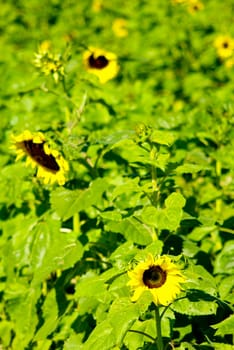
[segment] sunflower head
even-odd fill
[[[228,58],[232,56],[234,52],[234,39],[227,35],[221,35],[217,37],[214,42],[214,45],[217,51],[218,56],[222,59],[224,59]]]
[[[112,28],[112,29],[116,37],[118,37],[122,38],[128,36],[127,21],[123,18],[117,18],[113,21]]]
[[[156,305],[167,305],[175,299],[182,289],[181,287],[181,283],[184,283],[186,280],[178,266],[173,262],[169,256],[164,255],[160,257],[154,258],[150,253],[146,260],[141,262],[132,270],[128,272],[130,280],[128,284],[134,292],[132,297],[132,301],[137,301],[143,293],[147,291],[151,293],[153,300]]]
[[[65,175],[69,169],[68,164],[65,159],[61,156],[57,150],[51,149],[46,141],[44,135],[40,132],[32,133],[26,129],[23,133],[17,136],[12,136],[13,144],[12,148],[16,150],[18,160],[26,155],[26,164],[38,169],[37,172],[37,177],[42,178],[45,184],[51,183],[51,184],[56,182],[60,185],[64,184],[66,180]]]
[[[188,4],[188,11],[192,14],[193,14],[199,11],[204,9],[204,6],[202,2],[198,0],[190,0]]]
[[[91,7],[93,11],[94,12],[98,13],[99,12],[102,10],[103,6],[103,0],[93,0],[92,5],[92,7]]]
[[[119,67],[117,61],[117,56],[113,53],[97,48],[90,47],[87,51],[84,52],[83,57],[83,61],[85,68],[88,72],[96,75],[99,79],[102,84],[106,83],[109,80],[115,77],[119,71]]]

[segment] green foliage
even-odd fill
[[[234,71],[234,50],[231,43],[230,57],[223,57],[214,45],[215,40],[223,34],[234,41],[233,15],[233,1],[200,0],[132,1],[124,5],[121,0],[53,1],[10,1],[1,3],[0,28],[0,72],[2,81],[0,91],[1,124],[0,137],[0,245],[1,249],[0,270],[0,348],[4,350],[66,350],[155,349],[157,334],[154,310],[150,293],[145,292],[137,302],[132,302],[127,271],[150,254],[154,256],[169,254],[182,269],[186,279],[181,293],[175,301],[167,307],[160,306],[162,333],[165,348],[192,349],[233,349],[234,231],[234,114],[233,93]],[[57,150],[70,165],[64,186],[45,184],[37,175],[36,169],[26,165],[25,157],[16,160],[12,137],[25,131],[42,132],[52,149]],[[91,46],[115,53],[120,67],[118,74],[103,85],[97,77],[85,70],[82,54]],[[126,36],[119,36],[118,19],[124,19]]]

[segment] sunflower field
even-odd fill
[[[130,1],[112,0],[9,0],[1,2],[0,21],[0,66],[1,78],[0,97],[1,119],[0,226],[0,350],[167,350],[174,349],[233,350],[234,318],[234,100],[234,0],[134,0]]]

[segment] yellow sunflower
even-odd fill
[[[86,69],[89,72],[96,75],[99,79],[102,84],[106,83],[109,80],[115,77],[119,71],[119,67],[117,61],[117,57],[114,53],[108,52],[104,50],[97,48],[91,47],[86,51],[84,52],[83,57],[83,62]]]
[[[232,56],[234,52],[234,39],[227,35],[221,35],[217,37],[214,42],[214,45],[217,51],[218,56],[222,59],[224,59],[228,58]]]
[[[132,297],[132,301],[137,301],[144,291],[148,291],[152,294],[153,300],[156,305],[167,305],[173,301],[182,289],[180,284],[185,282],[186,280],[179,268],[172,262],[171,258],[165,255],[155,258],[150,253],[146,260],[140,263],[132,270],[128,272],[130,279],[128,285],[135,291]]]
[[[127,23],[127,21],[123,18],[117,18],[113,21],[112,25],[112,29],[116,37],[118,37],[122,38],[128,36]]]
[[[52,150],[46,142],[44,135],[40,132],[34,133],[34,134],[27,130],[26,129],[23,133],[17,136],[12,136],[14,144],[12,148],[16,150],[17,156],[16,161],[24,156],[27,156],[26,165],[30,165],[34,168],[37,167],[37,177],[42,178],[45,184],[51,183],[52,184],[56,182],[60,185],[62,185],[66,182],[65,174],[69,169],[68,163],[66,161],[59,153],[57,150]]]
[[[204,7],[204,6],[202,2],[198,0],[190,0],[188,3],[188,11],[192,14],[193,14],[205,8]]]
[[[228,68],[232,68],[234,65],[234,57],[231,57],[225,61],[225,66]]]

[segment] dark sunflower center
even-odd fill
[[[60,170],[59,166],[56,161],[56,160],[52,155],[48,155],[44,152],[43,143],[38,144],[33,142],[32,140],[27,140],[29,141],[24,141],[24,146],[28,154],[40,165],[54,172],[56,172]]]
[[[143,281],[145,285],[149,288],[158,288],[162,286],[165,283],[166,279],[167,276],[165,271],[160,268],[162,267],[158,266],[153,266],[143,272]]]
[[[106,67],[107,66],[109,62],[105,57],[106,56],[101,55],[96,58],[95,59],[93,53],[89,58],[89,63],[90,67],[98,69],[102,69]]]
[[[225,48],[225,49],[229,47],[229,46],[228,42],[224,42],[223,44],[223,48]]]

